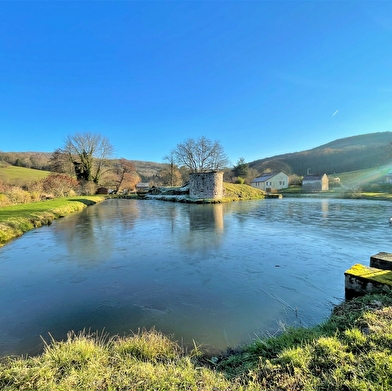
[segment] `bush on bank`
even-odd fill
[[[392,297],[383,295],[370,295],[343,303],[336,307],[328,321],[314,328],[288,329],[278,336],[260,340],[219,357],[204,357],[196,347],[191,353],[185,354],[176,342],[156,331],[141,331],[126,337],[110,337],[104,334],[70,333],[65,341],[50,341],[45,343],[44,353],[36,357],[5,357],[0,362],[0,389],[5,390],[142,390],[278,390],[282,391],[297,390],[388,390],[392,388]]]

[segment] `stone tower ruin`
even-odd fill
[[[223,172],[214,172],[192,173],[190,174],[189,189],[190,187],[189,193],[191,198],[204,198],[221,199],[223,196]]]

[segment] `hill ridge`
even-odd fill
[[[374,167],[385,164],[392,159],[392,132],[386,131],[357,135],[338,139],[311,149],[283,154],[256,160],[249,163],[250,167],[260,172],[268,170],[277,171],[283,171],[289,174],[305,175],[309,170],[313,173],[321,173],[332,174],[338,172],[343,172],[352,171]]]

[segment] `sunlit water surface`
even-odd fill
[[[145,200],[108,200],[74,215],[55,221],[52,225],[31,231],[0,249],[0,354],[35,354],[43,348],[40,336],[48,340],[50,334],[56,339],[63,338],[69,330],[88,329],[123,335],[142,328],[157,328],[185,345],[195,342],[212,352],[232,347],[275,332],[283,325],[309,326],[326,320],[334,304],[344,301],[344,271],[355,263],[368,264],[370,256],[381,251],[391,251],[392,228],[387,224],[392,212],[391,203],[379,201],[292,198],[213,205],[197,205]]]

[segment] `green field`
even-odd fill
[[[387,173],[392,170],[392,165],[384,165],[382,166],[365,169],[347,172],[332,174],[327,175],[330,178],[340,178],[340,182],[343,187],[359,187],[373,183],[385,182],[384,179]]]
[[[48,176],[51,172],[21,167],[8,165],[6,166],[0,166],[0,181],[8,184],[12,184],[20,186],[33,182],[38,181]]]

